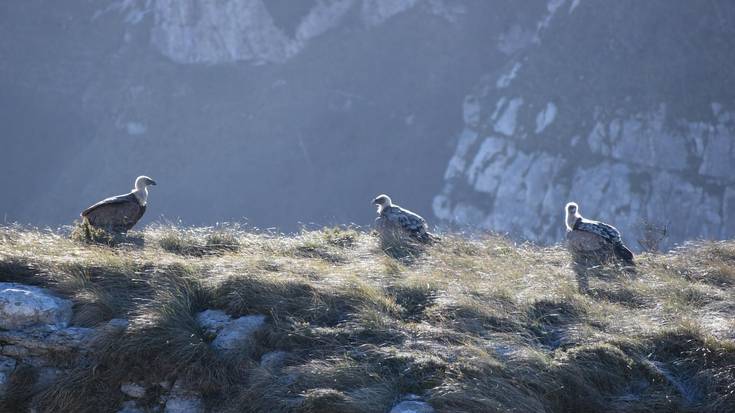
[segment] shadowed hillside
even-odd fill
[[[23,289],[55,302],[67,318],[51,326],[38,323],[20,328],[0,327],[0,393],[5,411],[20,411],[129,412],[143,411],[284,412],[398,412],[412,403],[437,412],[731,412],[735,406],[735,242],[694,243],[666,255],[640,254],[635,275],[610,266],[591,270],[582,293],[564,247],[541,248],[491,236],[477,240],[449,234],[416,257],[398,260],[382,252],[374,235],[348,228],[305,231],[295,236],[248,232],[237,228],[179,228],[154,225],[112,248],[75,242],[58,233],[11,227],[0,228],[0,295]]]

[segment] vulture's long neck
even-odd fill
[[[132,192],[142,206],[146,206],[148,194],[147,187],[143,186],[145,187],[139,188],[134,188]]]
[[[578,210],[573,214],[571,214],[567,213],[566,218],[566,226],[568,231],[572,231],[574,229],[574,225],[576,221],[582,217]]]

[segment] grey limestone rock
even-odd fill
[[[434,413],[435,411],[431,405],[426,402],[421,400],[418,396],[411,394],[404,396],[402,401],[395,405],[390,411],[390,413]]]
[[[53,296],[49,291],[38,287],[14,283],[0,283],[0,328],[8,330],[16,330],[32,326],[45,325],[60,328],[66,327],[72,318],[72,301]]]
[[[211,344],[215,349],[226,352],[245,346],[252,339],[252,335],[265,325],[265,316],[261,315],[250,315],[233,319],[220,310],[205,310],[197,315],[197,320],[206,333],[214,337]]]

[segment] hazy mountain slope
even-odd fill
[[[3,124],[0,184],[10,196],[0,198],[0,213],[9,220],[56,225],[71,222],[81,209],[104,196],[128,191],[136,174],[147,173],[162,183],[153,192],[146,222],[163,216],[192,223],[247,219],[252,225],[294,230],[302,223],[354,222],[368,225],[375,215],[368,201],[380,191],[438,223],[508,232],[514,237],[552,243],[562,237],[561,206],[572,197],[581,203],[583,214],[615,222],[634,246],[640,220],[671,225],[668,244],[696,237],[719,238],[735,235],[733,144],[732,24],[735,8],[728,1],[688,4],[554,0],[517,3],[509,0],[343,0],[298,2],[251,0],[153,0],[41,2],[13,0],[0,4],[0,119]]]
[[[80,209],[103,196],[128,190],[135,175],[144,172],[161,182],[152,196],[146,221],[163,215],[193,223],[248,218],[255,226],[294,229],[302,222],[372,222],[374,212],[368,201],[379,192],[391,192],[397,200],[429,216],[432,195],[439,190],[444,167],[452,152],[451,137],[461,126],[461,100],[484,71],[501,67],[503,54],[492,43],[511,23],[532,25],[545,10],[542,1],[528,15],[517,12],[511,2],[459,1],[355,1],[313,2],[292,11],[291,2],[229,1],[220,9],[209,1],[68,2],[63,5],[15,2],[3,6],[9,23],[0,28],[5,49],[14,63],[5,65],[2,79],[29,100],[54,102],[53,110],[70,112],[65,118],[84,120],[70,127],[50,119],[38,119],[34,108],[8,121],[4,139],[21,144],[5,157],[8,168],[45,184],[33,189],[13,180],[2,183],[21,195],[23,201],[3,202],[1,210],[14,220],[56,224],[72,221]],[[38,159],[45,165],[31,169],[18,159],[29,151],[55,154]],[[48,38],[57,49],[50,54],[36,43]],[[46,124],[47,132],[40,138],[29,124]],[[472,45],[489,45],[489,52],[478,54]],[[11,97],[3,105],[13,106]]]

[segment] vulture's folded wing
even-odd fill
[[[82,217],[86,217],[87,215],[101,207],[108,205],[122,204],[133,201],[137,203],[137,199],[136,199],[134,194],[130,193],[127,194],[119,195],[107,198],[87,208],[80,214]]]
[[[573,228],[577,230],[589,232],[597,235],[605,239],[612,244],[618,244],[622,243],[619,231],[613,226],[601,222],[583,219],[578,219]]]
[[[127,231],[133,227],[144,214],[146,207],[140,204],[134,194],[133,193],[108,198],[95,204],[83,211],[81,215],[89,221],[94,227],[99,227],[118,232],[123,231]]]
[[[426,232],[427,228],[426,221],[420,216],[408,210],[398,207],[394,207],[388,216],[390,220],[397,222],[403,229],[411,232],[420,234]]]

